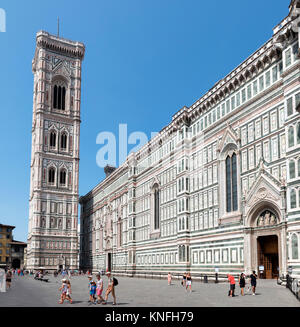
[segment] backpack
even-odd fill
[[[118,285],[118,281],[114,276],[113,278],[113,285],[116,286]]]

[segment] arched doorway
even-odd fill
[[[286,227],[284,221],[282,223],[281,212],[273,202],[262,201],[261,202],[252,207],[246,220],[247,226],[245,230],[244,243],[244,249],[245,269],[247,273],[251,273],[254,269],[258,274],[259,278],[266,279],[273,279],[279,277],[286,269]]]

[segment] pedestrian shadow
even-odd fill
[[[102,307],[106,307],[107,305],[116,306],[124,305],[128,305],[130,303],[119,303],[118,301],[116,305],[113,305],[113,302],[107,302],[107,304],[106,305],[102,305]]]
[[[72,305],[73,304],[83,303],[83,301],[72,301]],[[69,302],[68,304],[70,304]]]

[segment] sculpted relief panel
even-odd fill
[[[258,227],[269,226],[277,224],[278,221],[276,217],[271,211],[267,210],[262,213],[261,213],[257,219],[257,223],[256,224]]]

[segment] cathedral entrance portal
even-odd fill
[[[278,246],[278,239],[277,235],[271,235],[267,236],[260,236],[257,238],[258,266],[258,271],[260,270],[259,267],[262,266],[264,267],[263,273],[258,275],[260,278],[269,279],[273,279],[278,277],[279,273],[279,269]]]

